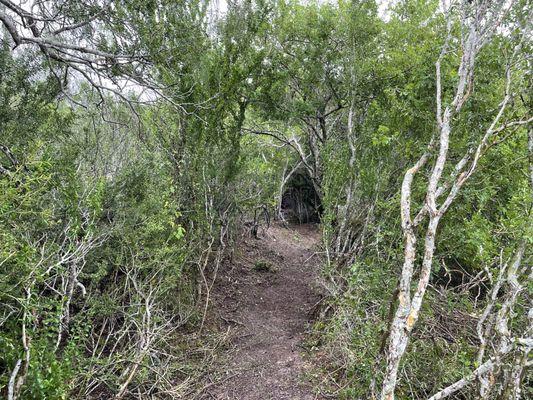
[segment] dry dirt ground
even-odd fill
[[[213,317],[219,321],[219,329],[231,331],[231,340],[226,353],[200,397],[201,399],[272,400],[310,400],[321,399],[314,392],[308,378],[311,368],[303,353],[302,342],[310,321],[310,314],[318,299],[316,284],[318,258],[315,252],[319,237],[318,227],[311,225],[294,225],[286,228],[275,224],[262,234],[260,239],[248,238],[239,245],[231,265],[221,270],[212,300]]]

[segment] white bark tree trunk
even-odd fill
[[[448,50],[448,44],[452,38],[451,5],[448,9],[443,5],[447,20],[447,36],[436,64],[437,141],[435,146],[432,139],[427,150],[414,165],[405,173],[401,189],[401,218],[404,237],[404,261],[401,272],[399,286],[398,305],[391,326],[386,354],[386,367],[382,385],[380,400],[393,400],[397,383],[399,366],[406,349],[410,335],[417,320],[430,279],[435,248],[437,231],[440,220],[457,196],[461,188],[475,170],[480,158],[489,146],[489,140],[494,134],[512,126],[530,123],[532,118],[505,123],[497,127],[511,97],[510,88],[511,74],[510,67],[507,68],[505,94],[495,117],[476,147],[468,149],[463,158],[456,164],[448,181],[442,179],[443,172],[448,163],[448,151],[453,130],[452,124],[454,116],[460,112],[470,94],[473,81],[474,66],[477,54],[493,33],[495,28],[491,25],[496,20],[501,20],[506,12],[503,2],[480,1],[468,5],[464,2],[462,7],[471,7],[472,14],[462,13],[460,23],[465,33],[461,41],[463,45],[460,63],[457,70],[458,80],[452,102],[443,109],[443,98],[441,82],[441,63]],[[425,203],[413,221],[411,214],[411,193],[414,176],[429,162],[433,148],[437,147],[437,156],[433,162],[426,192]],[[423,236],[423,255],[415,292],[411,295],[412,280],[416,261],[417,247],[417,235],[414,228],[422,222],[428,214],[429,220]],[[438,198],[448,192],[444,201],[439,206]],[[474,379],[482,373],[478,371],[471,379]],[[444,394],[437,394],[435,399],[440,398]],[[512,57],[518,53],[518,45]],[[489,363],[482,368],[491,367]],[[469,383],[470,377],[464,384]]]

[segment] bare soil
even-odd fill
[[[303,354],[302,343],[310,321],[311,311],[319,299],[315,286],[318,263],[318,258],[315,252],[319,237],[318,228],[314,225],[291,225],[288,229],[278,225],[272,226],[258,240],[251,238],[244,240],[238,247],[231,265],[221,272],[213,296],[213,309],[215,317],[219,320],[219,329],[231,331],[230,347],[201,395],[200,399],[277,400],[310,400],[319,399],[308,379],[311,367]]]

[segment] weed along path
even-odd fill
[[[286,228],[277,225],[269,228],[260,239],[246,239],[237,249],[232,265],[220,276],[213,298],[214,317],[221,320],[222,329],[231,331],[227,354],[206,388],[199,397],[203,399],[266,400],[312,400],[321,398],[314,394],[307,377],[311,369],[302,354],[303,350],[301,346],[310,317],[311,310],[319,299],[315,287],[318,262],[315,252],[319,237],[318,227],[311,225],[296,225]]]

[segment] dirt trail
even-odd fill
[[[238,247],[232,268],[221,275],[213,299],[214,311],[223,322],[224,327],[233,329],[232,347],[223,365],[217,367],[218,376],[203,394],[201,399],[270,400],[312,400],[320,398],[313,393],[311,384],[306,380],[306,372],[310,369],[302,357],[301,341],[309,322],[309,313],[319,298],[314,287],[318,262],[314,252],[319,238],[318,229],[313,224],[287,227],[271,226],[259,240],[248,239]]]

